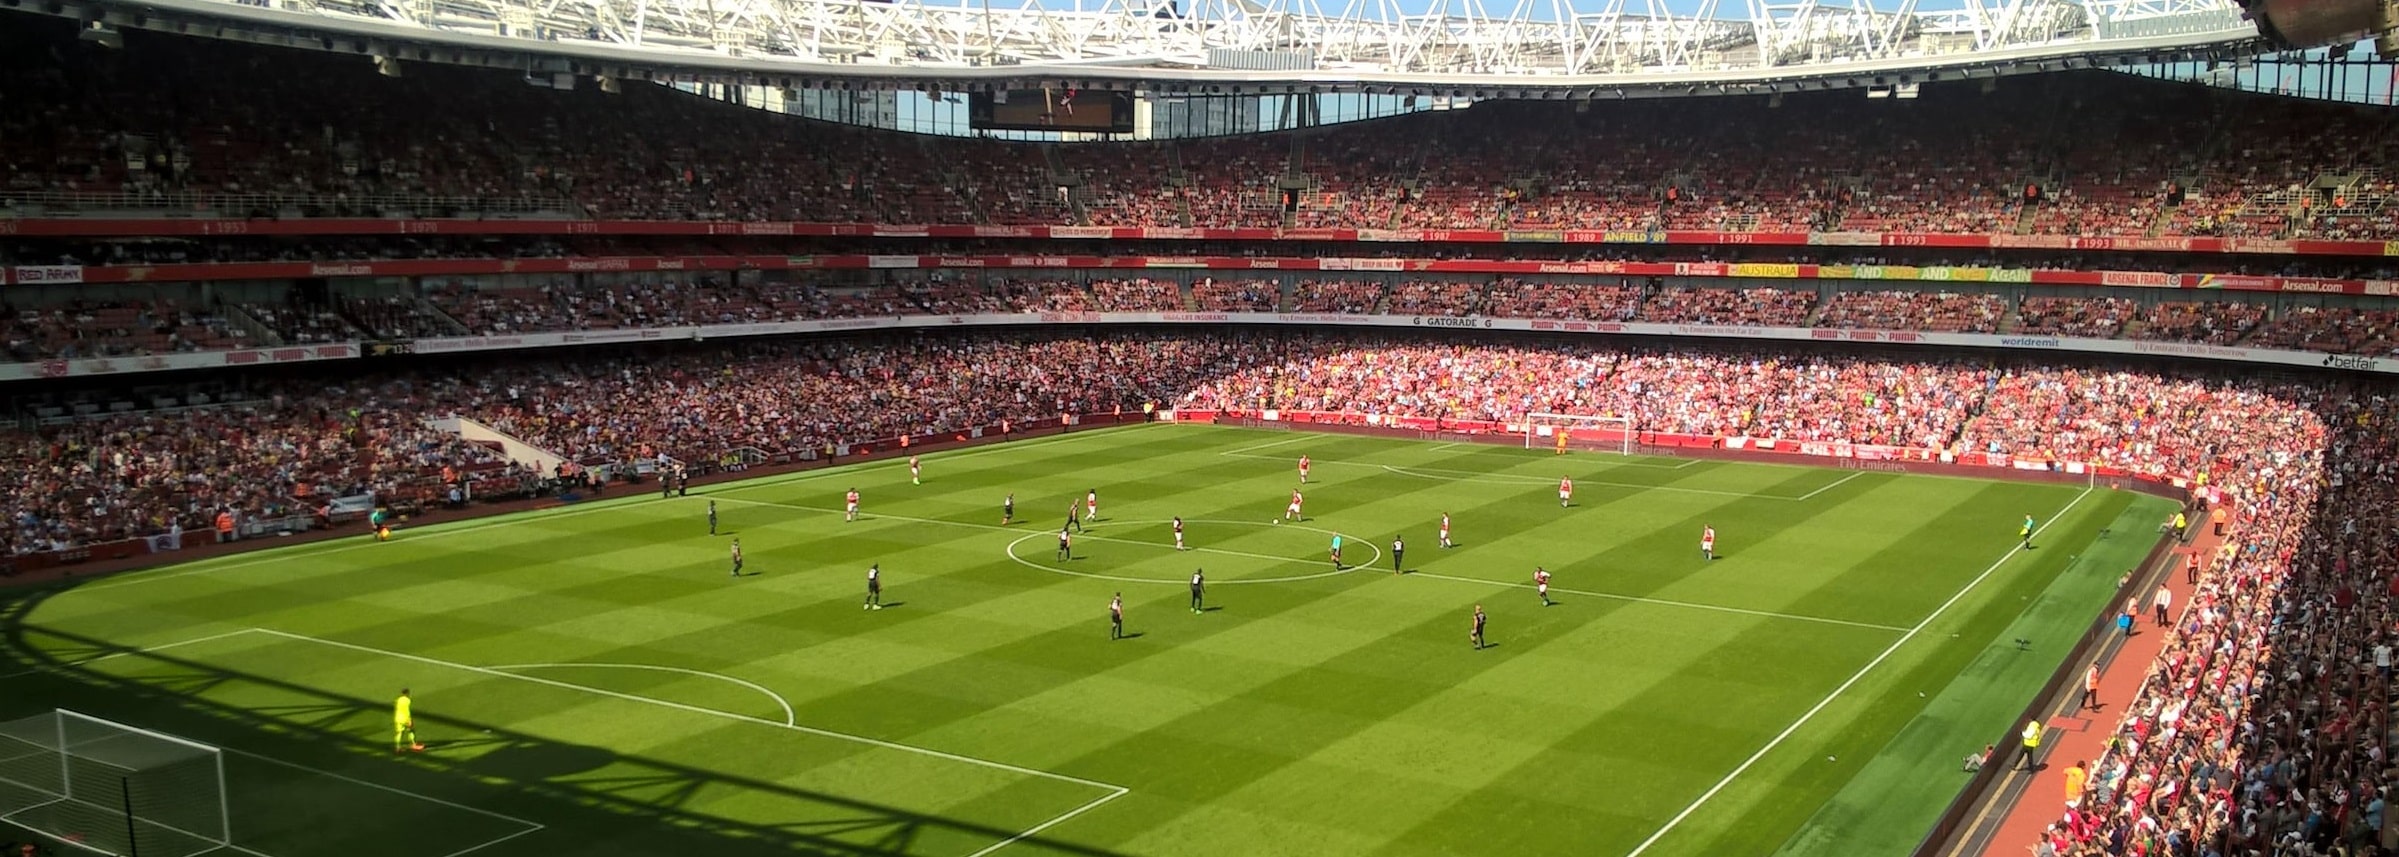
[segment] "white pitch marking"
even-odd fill
[[[180,571],[153,573],[129,572],[86,587],[82,591],[102,591],[193,576],[296,561],[383,545],[363,539],[363,532],[356,542],[347,537],[284,549],[267,549],[254,559]],[[502,514],[480,522],[464,521],[453,524],[438,524],[409,534],[408,541],[445,537],[535,521],[571,517],[664,499],[656,497],[636,496],[591,501],[569,508],[536,509]],[[856,473],[903,464],[905,459],[894,458],[743,481],[706,492],[712,497],[730,493]],[[1086,438],[1107,433],[1101,428],[1022,441],[994,443],[985,447],[942,456],[946,460]]]
[[[1016,554],[1016,547],[1026,541],[1048,534],[1044,532],[1032,532],[1011,541],[1003,551],[1015,563],[1041,571],[1069,576],[1142,584],[1179,584],[1182,580],[1134,577],[1085,572],[1039,564]],[[1371,567],[1383,557],[1380,548],[1369,539],[1358,539],[1375,555],[1361,563],[1344,565],[1337,570],[1313,574],[1262,578],[1229,579],[1217,581],[1217,585],[1286,583],[1321,579],[1351,574]],[[1309,559],[1209,548],[1190,548],[1184,552],[1202,552],[1290,563],[1313,563]],[[1095,537],[1091,540],[1166,548],[1164,543]],[[1188,523],[1261,527],[1268,526],[1245,522],[1194,519]],[[1335,531],[1295,524],[1290,529],[1333,535]],[[1125,521],[1118,524],[1164,524],[1164,521]]]
[[[219,747],[222,751],[375,789],[530,827],[528,832],[545,828],[540,823],[362,780],[329,771],[231,747]],[[76,667],[117,658],[151,653],[261,632],[258,628],[245,628],[232,631],[117,652],[60,665],[64,667]],[[41,670],[29,670],[0,678],[10,678],[34,673]],[[496,840],[478,848],[504,840]]]
[[[109,853],[84,843],[45,831],[26,823],[17,821],[16,817],[31,810],[53,805],[64,804],[86,807],[98,812],[104,817],[111,812],[122,813],[118,808],[104,806],[76,798],[63,798],[44,802],[5,814],[0,814],[0,821],[18,825],[69,846],[104,855]],[[143,822],[158,828],[187,836],[212,845],[193,853],[195,857],[220,851],[234,851],[259,857],[277,857],[271,854],[228,842],[216,840],[206,835],[161,822],[154,818],[143,818]]]
[[[1219,454],[1228,456],[1241,457],[1275,458],[1268,456],[1253,455],[1256,451],[1294,443],[1310,439],[1318,436],[1312,433],[1305,433],[1293,432],[1295,436],[1276,441],[1220,452]]]
[[[1556,481],[1536,476],[1513,474],[1491,474],[1430,468],[1408,468],[1389,465],[1361,465],[1378,467],[1390,473],[1417,478],[1459,482],[1483,482],[1489,484],[1528,484],[1555,485]],[[1780,495],[1671,486],[1583,479],[1576,481],[1578,485],[1585,484],[1655,491],[1766,500],[1794,501],[1806,498]],[[1353,462],[1326,462],[1331,463],[1356,464]]]
[[[7,680],[41,673],[53,668],[71,668],[127,656],[151,653],[243,635],[251,633],[251,629],[241,629],[223,633],[119,651],[59,664],[54,667],[37,667],[0,676],[0,680]]]
[[[817,470],[741,481],[704,492],[712,497],[841,475],[849,475],[905,465],[906,459],[894,456],[888,459],[829,467]],[[1005,451],[1011,451],[1110,434],[1109,429],[1136,429],[1160,424],[1153,423],[1088,429],[1020,441],[1000,441],[957,452],[934,453],[936,461],[952,461]]]
[[[878,519],[1016,533],[1028,533],[1025,527],[996,525],[971,522],[865,512],[861,511],[861,521]],[[1287,556],[1280,556],[1204,547],[1194,547],[1185,552],[1204,553],[1290,562],[1305,562],[1309,560]],[[771,501],[724,498],[729,502],[777,507],[824,514],[843,514],[840,510]],[[1107,543],[1172,548],[1169,543],[1092,535],[1078,535],[1079,540]],[[1111,525],[1160,524],[1164,521],[1109,521]],[[1374,550],[1379,561],[1381,550],[1366,539],[1358,540]],[[1188,523],[1226,524],[1235,522],[1193,520]],[[1047,530],[1033,529],[1026,537],[1045,535]],[[1139,582],[1173,583],[1178,581],[1153,581],[1143,580]],[[1313,528],[1300,528],[1318,532],[1332,532]]]
[[[2022,546],[2012,547],[2001,557],[1855,673],[1672,818],[1625,856],[1632,857],[1641,855],[1813,718],[1974,589],[2009,560],[2022,552]],[[2093,491],[2087,487],[2031,534],[2036,536],[2060,519]]]
[[[1671,465],[1657,464],[1631,457],[1624,460],[1603,462],[1604,466],[1615,468],[1629,467],[1668,470],[1678,470],[1701,464],[1702,460],[1694,458],[1678,458],[1678,463]],[[1221,456],[1267,460],[1286,460],[1282,457],[1253,454],[1255,450],[1296,442],[1305,438],[1293,438],[1261,445],[1217,452]],[[1491,450],[1518,450],[1518,446],[1475,440],[1443,442],[1427,449],[1429,453],[1457,447],[1476,447]],[[1315,431],[1296,426],[1285,431],[1337,441],[1344,436],[1337,433]],[[1405,441],[1404,438],[1376,438]],[[1267,431],[1267,429],[1252,429],[1252,431]]]
[[[225,752],[292,769],[306,772],[353,784],[527,827],[526,833],[547,828],[537,822],[368,781],[310,766],[234,748],[222,748]],[[478,847],[484,847],[502,840],[495,840]]]
[[[442,857],[459,857],[546,829],[539,825],[531,827],[452,852]]]
[[[1707,611],[1731,613],[1779,619],[1829,624],[1898,632],[1908,630],[1899,626],[1710,604],[1603,592],[1576,590],[1553,586],[1552,591],[1561,593],[1630,602],[1652,604]],[[1448,575],[1426,572],[1412,572],[1406,576],[1526,589],[1536,588],[1531,584]]]
[[[314,544],[282,549],[268,548],[261,551],[265,555],[249,560],[166,573],[129,572],[80,589],[84,591],[103,591],[194,576],[297,561],[372,547],[389,545],[365,539],[365,532],[357,536],[332,539]],[[565,509],[546,509],[507,513],[486,521],[460,526],[441,525],[408,534],[408,540],[413,541],[472,533],[503,526],[525,523],[528,515],[537,515],[543,520],[576,516],[617,508],[641,498],[617,498]]]
[[[1795,501],[1803,501],[1811,499],[1823,493],[1864,475],[1866,471],[1856,471],[1842,478],[1827,484],[1807,493],[1791,499]]]
[[[1038,834],[1042,831],[1076,817],[1129,793],[1129,789],[1117,786],[1112,792],[1052,818],[974,853],[968,857],[984,857],[1018,842]]]
[[[759,725],[1010,772],[1028,776],[1076,784],[1104,790],[1117,790],[1125,787],[1088,779],[942,751],[802,725],[789,725],[768,719],[610,690],[433,658],[268,628],[257,628],[257,632],[294,640],[362,652],[381,656],[587,693],[632,702]]]
[[[631,663],[580,662],[576,663],[532,663],[489,666],[492,670],[515,671],[545,669],[582,668],[645,670],[664,672],[723,681],[753,690],[775,701],[784,713],[784,726],[797,726],[796,714],[792,705],[779,693],[753,682],[720,673],[669,666]]]

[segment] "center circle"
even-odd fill
[[[1017,552],[1017,547],[1027,541],[1054,535],[1048,532],[1033,532],[1010,541],[1004,551],[1009,559],[1021,565],[1047,572],[1069,576],[1138,584],[1187,584],[1186,578],[1165,579],[1087,572],[1042,563],[1022,557]],[[1288,583],[1345,575],[1379,562],[1382,556],[1380,549],[1369,539],[1355,539],[1354,543],[1364,545],[1373,554],[1362,562],[1346,565],[1341,569],[1308,574],[1260,578],[1209,579],[1210,586],[1245,584]],[[1202,524],[1209,525],[1297,530],[1333,536],[1335,531],[1301,524],[1270,522],[1264,523],[1215,519],[1192,519],[1184,521],[1187,525]],[[1310,561],[1299,557],[1280,557],[1214,548],[1196,547],[1187,552],[1253,558],[1296,563]],[[1107,544],[1123,544],[1172,550],[1171,542],[1152,542],[1110,537],[1097,533],[1089,539]],[[1109,526],[1171,525],[1171,520],[1108,521]]]

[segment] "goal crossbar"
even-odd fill
[[[96,854],[187,857],[232,846],[223,754],[219,748],[176,736],[61,709],[0,724],[0,819]]]
[[[1635,445],[1636,435],[1630,417],[1606,415],[1545,413],[1527,413],[1523,419],[1521,431],[1526,449],[1549,448],[1600,451],[1631,455]]]

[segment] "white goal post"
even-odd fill
[[[81,851],[125,857],[185,857],[231,847],[223,753],[215,747],[62,709],[0,724],[0,820],[49,836]]]
[[[1525,416],[1521,427],[1526,449],[1556,449],[1562,434],[1568,449],[1591,450],[1631,455],[1635,445],[1636,435],[1630,418],[1618,416],[1530,413]]]

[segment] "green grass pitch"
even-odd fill
[[[225,746],[234,844],[263,857],[611,854],[1067,855],[1794,855],[1903,854],[1965,780],[1957,760],[1999,734],[2152,541],[2164,502],[2108,489],[1189,426],[1152,426],[1076,434],[927,455],[922,486],[896,461],[752,480],[669,501],[638,494],[560,509],[285,549],[7,595],[0,717],[64,707]],[[413,687],[424,754],[392,755],[388,707],[399,687]],[[1054,546],[1069,503],[1096,487],[1102,516],[1061,563]],[[1304,452],[1315,459],[1303,524],[1277,524]],[[881,564],[888,610],[861,610],[867,564]],[[1132,639],[1109,641],[1105,605],[1121,590]],[[1210,578],[1207,612],[1189,611],[1186,581],[1196,566]],[[1555,606],[1544,607],[1528,584],[1536,564],[1553,570]],[[2028,512],[2044,522],[2035,551],[2017,550],[2016,525]],[[1489,613],[1492,649],[1469,647],[1469,611]],[[1337,572],[1325,556],[1330,533],[1348,536],[1351,567]],[[1721,558],[1706,563],[1696,545],[1702,525],[1716,528]],[[1168,519],[1187,520],[1191,552],[1172,551]],[[730,539],[747,551],[747,577],[727,575]],[[842,521],[841,495],[863,493],[863,520]],[[1392,537],[1405,535],[1408,575],[1391,573]],[[1435,545],[1440,513],[1454,517],[1455,549]],[[1573,508],[1556,502],[1561,474],[1577,481]],[[1013,491],[1018,522],[1000,526],[1000,503]],[[727,534],[705,532],[710,498]]]

